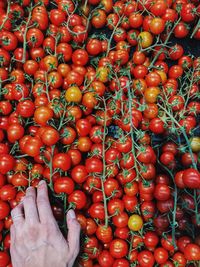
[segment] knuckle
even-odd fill
[[[27,203],[27,205],[31,205],[31,204],[35,203],[35,198],[33,196],[29,195],[30,196],[25,196],[23,200],[23,202],[26,206]]]
[[[32,224],[29,224],[27,227],[27,231],[31,233],[33,233],[37,232],[37,228]]]
[[[41,229],[43,232],[47,232],[48,233],[53,230],[54,230],[54,227],[53,223],[49,222],[43,222],[41,225]]]
[[[25,195],[23,202],[30,203],[30,202],[34,202],[35,200],[34,196],[32,195],[27,195],[26,197]]]
[[[28,224],[30,225],[26,226],[26,231],[29,236],[29,237],[32,241],[32,239],[37,239],[39,234],[38,229],[38,227],[32,224]]]

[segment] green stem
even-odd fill
[[[10,11],[10,7],[11,3],[10,0],[8,0],[7,3],[8,4],[7,9],[6,16],[2,23],[0,27],[0,32],[2,30],[6,22],[9,18]]]
[[[105,98],[103,97],[104,110],[105,114],[104,125],[104,131],[102,143],[102,152],[103,168],[103,172],[101,178],[101,183],[103,198],[104,205],[105,217],[105,227],[108,227],[108,216],[107,203],[107,199],[105,193],[104,187],[104,183],[106,179],[106,169],[105,152],[105,147],[106,131],[106,111],[107,113]]]
[[[27,44],[26,37],[28,29],[28,26],[31,20],[32,16],[32,11],[34,7],[32,7],[32,3],[29,11],[29,13],[28,18],[26,24],[25,30],[23,36],[23,52],[22,63],[25,63],[26,57],[26,46]]]
[[[119,20],[116,25],[112,31],[111,35],[108,42],[108,46],[106,54],[107,57],[110,51],[111,43],[114,35],[116,31],[118,26],[121,24],[123,17],[122,15],[119,19]]]
[[[175,28],[179,22],[180,22],[181,18],[179,18],[176,23],[175,23],[173,27],[169,33],[166,39],[165,38],[165,42],[162,44],[161,44],[163,48],[166,44],[167,44],[171,36],[174,31]],[[147,68],[150,69],[151,69],[158,58],[160,54],[161,53],[157,53],[153,59],[149,67]]]
[[[200,27],[200,19],[199,19],[197,24],[196,25],[196,26],[193,31],[190,37],[192,39],[195,34]]]
[[[183,128],[178,122],[163,106],[158,103],[157,105],[163,110],[165,111],[165,112],[170,118],[180,129],[186,141],[188,148],[189,152],[191,156],[192,161],[192,165],[194,169],[197,169],[197,166],[194,160],[193,154],[190,144],[189,140],[185,131]]]
[[[135,141],[134,133],[133,132],[134,126],[132,120],[132,98],[130,88],[130,86],[126,86],[128,87],[128,107],[129,111],[130,119],[131,128],[130,133],[132,141],[132,147],[131,151],[133,155],[135,163],[134,167],[136,171],[138,177],[140,177],[140,172],[138,168],[137,161],[136,153],[135,148],[135,144],[137,145]],[[129,78],[131,78],[130,76]]]
[[[55,147],[55,146],[54,144],[51,148],[51,153],[49,165],[50,173],[50,181],[49,186],[51,189],[52,191],[53,189],[53,176],[52,178],[53,174],[53,168],[52,164],[54,151]]]

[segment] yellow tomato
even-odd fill
[[[146,48],[152,45],[153,41],[153,37],[152,34],[146,31],[142,31],[144,32],[141,32],[138,36],[139,43],[142,48]]]
[[[158,95],[160,94],[160,90],[159,87],[149,87],[145,90],[144,94],[145,100],[149,103],[155,103],[157,100]]]
[[[142,228],[143,224],[143,221],[140,215],[134,214],[133,215],[129,217],[128,223],[128,227],[133,231],[138,231]]]
[[[82,94],[79,88],[80,87],[74,86],[69,87],[66,91],[65,96],[66,101],[70,102],[74,102],[78,103],[80,102],[82,98]]]
[[[155,72],[159,74],[161,78],[162,82],[162,84],[165,84],[167,80],[167,76],[165,72],[161,70],[155,70]]]
[[[200,137],[195,136],[191,138],[190,141],[191,148],[193,152],[200,152]]]
[[[102,67],[104,66],[100,67],[97,69],[97,79],[102,82],[105,83],[108,81],[109,69],[106,67]]]

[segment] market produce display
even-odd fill
[[[117,0],[51,0],[0,0],[0,175],[0,238],[1,242],[0,267],[12,267],[9,253],[10,239],[9,229],[12,223],[10,212],[22,199],[28,186],[36,187],[42,178],[48,183],[53,213],[62,231],[67,232],[65,214],[68,209],[74,208],[82,230],[80,255],[75,266],[88,267],[151,267],[155,266],[170,267],[199,266],[200,260],[200,174],[199,170],[200,134],[199,116],[200,112],[200,58],[198,53],[200,44],[200,9],[199,0]],[[195,44],[197,53],[193,54],[181,44],[188,38]]]

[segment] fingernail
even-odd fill
[[[38,186],[41,186],[45,184],[45,182],[46,181],[42,180],[38,183]]]
[[[33,186],[32,188],[31,186],[27,188],[26,191],[26,192],[30,192],[28,191],[32,190]]]
[[[69,217],[69,218],[73,219],[77,218],[76,217],[74,210],[70,209],[67,214]]]

